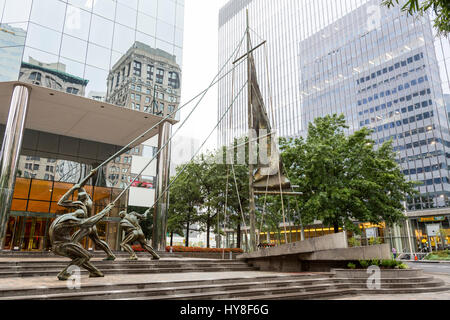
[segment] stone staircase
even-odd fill
[[[378,294],[417,293],[446,291],[450,289],[444,282],[425,275],[419,270],[410,276],[403,278],[398,277],[381,279],[381,290],[368,289],[366,284],[367,278],[356,278],[342,277],[335,273],[291,273],[269,274],[250,272],[237,272],[226,278],[220,278],[221,274],[207,273],[203,277],[201,271],[214,267],[231,270],[232,262],[222,261],[209,262],[199,261],[189,261],[184,263],[193,264],[190,268],[182,264],[175,268],[175,261],[167,261],[167,270],[177,269],[177,273],[184,272],[183,268],[187,268],[188,272],[197,272],[188,274],[180,280],[174,280],[167,276],[165,280],[144,280],[137,282],[127,281],[115,284],[107,281],[94,283],[84,282],[80,289],[67,289],[65,282],[44,286],[10,288],[6,290],[0,290],[0,300],[50,300],[54,299],[61,300],[70,299],[85,300],[280,300],[331,299],[344,296],[363,294]],[[139,261],[136,265],[149,263]],[[104,263],[101,268],[105,267],[108,263]],[[158,261],[159,265],[166,261]]]
[[[204,272],[218,272],[249,271],[257,270],[257,268],[250,266],[244,262],[233,260],[181,259],[164,258],[158,261],[149,260],[147,255],[145,260],[129,261],[120,258],[115,261],[106,261],[94,259],[90,261],[106,275],[131,274],[173,273]],[[18,261],[0,261],[0,278],[24,277],[55,276],[68,264],[70,260],[48,258],[50,259],[29,259],[31,260],[22,259]],[[87,271],[81,268],[81,275],[87,275]]]
[[[381,278],[381,289],[367,289],[367,274],[365,270],[336,269],[331,272],[311,273],[302,273],[260,272],[258,268],[251,266],[243,260],[220,260],[183,258],[171,253],[161,253],[162,259],[157,261],[151,260],[151,256],[146,253],[138,253],[139,261],[127,261],[128,253],[118,252],[116,261],[102,261],[105,256],[104,252],[95,252],[91,261],[105,274],[105,278],[89,279],[86,271],[82,269],[80,289],[69,289],[66,282],[57,281],[56,276],[71,260],[46,253],[4,253],[0,254],[0,300],[46,299],[131,300],[279,300],[330,299],[359,294],[383,294],[418,293],[446,291],[450,289],[443,281],[424,274],[420,269],[383,271]]]
[[[24,251],[19,252],[15,251],[4,250],[0,250],[0,258],[34,258],[39,259],[44,258],[53,258],[58,257],[53,252],[49,251],[44,252],[40,251],[35,252],[31,251],[28,252]],[[184,256],[176,253],[172,253],[164,251],[157,254],[164,258],[180,258]],[[105,258],[106,254],[102,251],[97,250],[91,252],[94,258]],[[117,258],[125,258],[129,257],[129,253],[122,251],[115,251],[114,253]],[[144,252],[135,252],[140,257],[145,258],[151,257],[150,253]]]

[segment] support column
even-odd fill
[[[157,165],[157,172],[156,195],[155,202],[160,196],[161,198],[155,206],[155,211],[153,219],[153,237],[152,246],[157,251],[165,251],[166,244],[167,222],[168,215],[169,195],[168,190],[164,193],[168,186],[170,181],[170,169],[171,147],[171,143],[168,143],[166,147],[162,150],[158,156]],[[158,146],[159,151],[170,139],[172,131],[172,125],[168,122],[161,124],[159,129]]]
[[[7,222],[10,214],[10,209],[14,190],[16,173],[21,150],[26,119],[28,108],[31,89],[21,85],[16,85],[13,90],[3,143],[0,153],[0,250],[4,245],[4,239],[7,226]]]

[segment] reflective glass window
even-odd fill
[[[79,8],[70,5],[67,7],[65,23],[64,33],[68,34],[72,36],[77,37],[83,40],[87,40],[89,35],[90,26],[91,20],[91,14],[86,11],[82,10]]]
[[[63,29],[65,15],[66,9],[67,4],[57,0],[47,0],[45,1],[33,1],[33,5],[31,13],[31,21],[41,25],[55,30],[61,32]]]
[[[3,13],[2,22],[3,23],[20,22],[24,22],[29,20],[30,16],[30,12],[33,0],[6,0]]]
[[[89,41],[101,46],[108,48],[112,47],[113,34],[114,24],[113,22],[109,20],[94,14],[92,17],[91,27],[89,37]]]
[[[33,48],[42,50],[53,54],[58,55],[61,43],[61,33],[48,28],[37,25],[31,22],[28,29],[27,46],[33,47]]]
[[[116,4],[117,3],[112,0],[95,0],[93,4],[93,11],[94,13],[114,21],[116,9]]]
[[[67,58],[80,62],[84,63],[86,58],[87,42],[67,35],[63,35],[63,38],[61,48],[61,56]]]

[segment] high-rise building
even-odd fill
[[[181,94],[181,67],[177,64],[175,56],[160,49],[155,49],[147,45],[140,42],[135,42],[127,52],[112,68],[108,77],[108,90],[105,101],[134,110],[153,114],[161,116],[166,116],[173,113],[178,108]],[[107,179],[112,186],[123,186],[136,177],[130,171],[132,156],[129,154],[125,154],[112,163],[108,165],[106,170],[113,175],[107,174],[108,177],[118,177],[117,170],[122,173],[121,180],[117,179]],[[133,151],[133,155],[141,157],[144,146],[136,147]],[[124,180],[122,177],[128,177]],[[152,175],[155,176],[156,172]]]
[[[48,246],[48,226],[56,215],[68,210],[57,205],[58,199],[93,168],[115,154],[135,138],[160,121],[163,117],[143,110],[132,110],[116,99],[108,99],[108,77],[127,57],[131,47],[161,53],[169,60],[177,71],[177,78],[168,72],[165,80],[178,85],[176,96],[178,101],[181,76],[184,18],[184,0],[0,0],[0,140],[2,147],[0,154],[0,247],[21,250],[46,250]],[[108,183],[109,172],[104,167],[89,183],[87,188],[94,201],[94,213],[98,212],[122,192],[119,187],[129,184],[113,185]],[[118,211],[126,208],[128,195],[124,194],[106,219],[98,225],[100,235],[116,250],[120,239]],[[157,127],[129,147],[129,160],[136,153],[143,154],[142,143],[156,136],[159,132]],[[117,180],[130,182],[130,173],[117,170]],[[86,247],[92,247],[92,242],[86,241]],[[167,109],[176,104],[167,103]]]
[[[448,165],[450,143],[448,119],[443,97],[449,93],[450,48],[448,40],[438,37],[432,26],[432,16],[413,17],[401,12],[399,7],[388,9],[375,0],[347,1],[322,0],[318,1],[299,0],[289,1],[252,0],[238,1],[231,0],[220,10],[219,25],[219,66],[223,65],[244,36],[246,25],[246,9],[249,9],[250,31],[253,47],[267,39],[266,51],[261,47],[254,52],[259,81],[271,121],[279,136],[290,137],[305,135],[308,124],[317,117],[335,113],[344,114],[350,127],[349,133],[364,127],[372,130],[372,137],[378,145],[392,138],[398,155],[397,159],[407,179],[422,182],[418,189],[420,196],[408,200],[407,207],[418,237],[426,234],[425,227],[420,224],[420,216],[444,216],[443,228],[449,228],[450,204],[450,186]],[[247,135],[247,97],[245,92],[237,100],[232,112],[220,127],[219,144],[229,143],[232,138]],[[219,118],[231,102],[232,97],[246,81],[247,73],[245,63],[235,69],[234,81],[231,74],[219,85]],[[245,40],[237,56],[244,54],[247,49]],[[225,71],[232,67],[231,62]]]

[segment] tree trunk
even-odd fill
[[[239,223],[237,226],[237,248],[241,248],[241,226]]]
[[[333,224],[334,228],[334,233],[339,233],[339,224],[340,223],[336,222]]]
[[[210,220],[210,216],[208,213],[207,222],[207,248],[210,248],[210,226],[211,228],[210,223],[211,225]]]
[[[190,223],[190,212],[188,215],[187,225],[186,232],[186,237],[185,246],[188,247],[189,247],[189,239]]]
[[[171,232],[170,245],[172,248],[173,244],[173,238],[174,234],[175,233]]]

